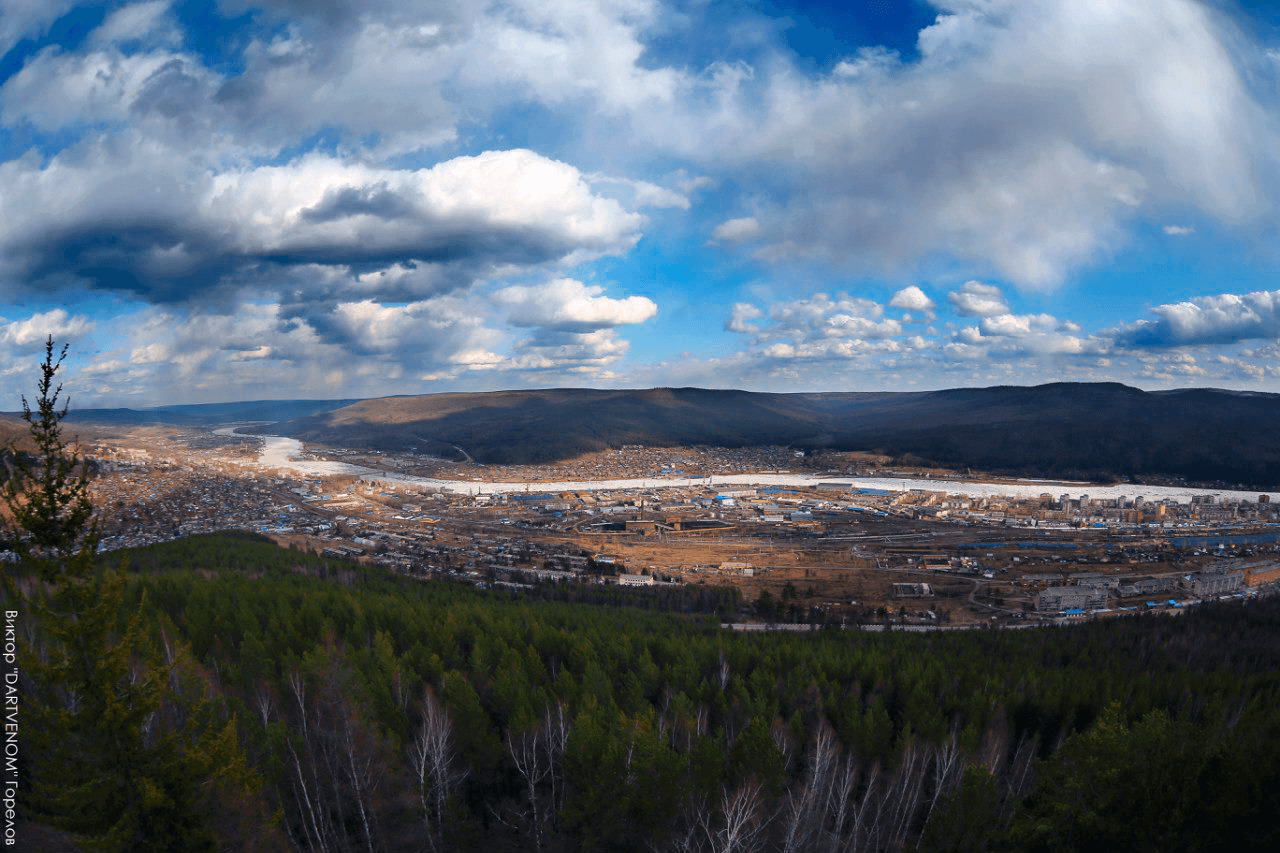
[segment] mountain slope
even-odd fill
[[[1114,383],[1056,383],[1032,387],[1003,386],[900,393],[761,393],[684,388],[632,390],[565,389],[415,396],[368,400],[272,425],[269,431],[319,443],[457,455],[460,448],[481,463],[525,463],[553,461],[626,444],[661,446],[696,444],[735,447],[769,444],[911,455],[944,464],[1024,474],[1081,477],[1175,476],[1202,482],[1226,482],[1273,489],[1280,481],[1280,395],[1241,393],[1208,389],[1148,392]]]
[[[352,404],[355,400],[266,400],[220,403],[175,405],[139,409],[123,408],[89,408],[72,410],[67,417],[69,421],[127,426],[162,424],[173,425],[204,426],[247,421],[276,421],[302,417],[334,410]]]

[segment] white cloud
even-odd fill
[[[679,192],[648,181],[597,174],[588,176],[594,186],[613,184],[624,187],[630,191],[630,202],[637,207],[690,209],[690,201],[685,191]]]
[[[755,217],[749,216],[727,220],[717,225],[712,232],[712,241],[727,243],[736,243],[757,238],[761,233],[761,225]]]
[[[948,298],[956,312],[962,316],[984,317],[1009,313],[1009,307],[998,287],[972,280],[967,282],[959,289],[948,294]]]
[[[878,353],[895,352],[903,348],[898,339],[903,333],[900,321],[883,317],[883,307],[872,300],[840,294],[833,298],[822,292],[808,298],[771,304],[766,311],[747,302],[734,305],[726,328],[730,331],[751,335],[751,351],[756,357],[791,360],[851,359]]]
[[[191,103],[173,103],[166,98],[165,87],[174,87],[174,94],[192,95],[191,89],[197,89],[201,98],[211,95],[217,79],[192,55],[163,49],[126,53],[111,45],[84,53],[65,53],[56,47],[45,48],[27,63],[0,88],[0,116],[8,124],[27,122],[46,132],[91,123],[121,123],[141,117],[144,124],[154,125],[147,113],[155,111],[154,119],[164,122],[177,110],[184,112],[191,108]],[[175,90],[181,85],[187,90],[181,93]]]
[[[917,285],[910,285],[895,292],[888,303],[891,306],[913,311],[932,312],[936,306],[933,301]]]
[[[720,65],[688,83],[689,95],[671,120],[650,122],[652,144],[674,148],[727,174],[750,174],[760,192],[753,206],[767,258],[815,258],[898,271],[941,253],[994,272],[1022,288],[1056,287],[1069,270],[1095,261],[1123,244],[1132,219],[1175,206],[1190,207],[1230,224],[1268,216],[1280,177],[1270,153],[1276,146],[1275,109],[1254,97],[1238,65],[1259,49],[1205,4],[1189,0],[1153,0],[1139,4],[1080,3],[1067,0],[989,0],[980,4],[941,3],[938,21],[919,35],[920,59],[907,63],[881,51],[840,64],[829,77],[812,77],[780,55],[750,65]]]
[[[146,404],[244,398],[247,386],[268,397],[295,398],[300,388],[333,396],[376,396],[420,389],[421,376],[435,374],[437,379],[455,378],[473,370],[485,371],[512,366],[501,331],[489,325],[468,297],[452,294],[403,305],[383,305],[369,300],[341,303],[325,316],[324,334],[307,320],[289,319],[277,304],[237,303],[225,312],[179,311],[157,306],[144,307],[120,320],[113,348],[70,374],[81,401],[87,396]]]
[[[604,115],[619,115],[674,98],[683,72],[643,62],[645,34],[668,15],[657,2],[617,0],[586,4],[570,0],[460,0],[450,4],[391,2],[301,4],[265,2],[221,4],[225,10],[253,11],[261,26],[236,58],[243,69],[233,76],[209,70],[179,53],[152,55],[164,71],[149,79],[145,92],[116,85],[118,108],[138,120],[171,125],[197,145],[233,143],[269,156],[316,132],[338,130],[350,147],[386,157],[427,149],[457,139],[459,124],[509,104],[530,102],[575,109],[587,103]],[[116,73],[109,44],[134,41],[163,28],[163,3],[137,3],[114,12],[86,44],[92,56],[72,57],[51,50],[20,72],[21,84],[7,87],[4,94],[11,116],[29,113],[47,126],[77,124],[72,112],[47,110],[43,104],[73,102],[87,82],[77,72],[91,66],[103,74],[107,89]],[[0,48],[27,32],[39,30],[71,6],[70,2],[6,0],[0,20]]]
[[[179,41],[181,36],[169,15],[169,0],[147,0],[128,5],[111,12],[100,26],[90,34],[90,41],[97,45],[134,42],[157,36],[166,41]]]
[[[127,122],[173,144],[217,154],[218,161],[271,158],[319,131],[338,135],[342,151],[373,163],[453,141],[508,105],[539,104],[624,161],[674,155],[709,181],[750,181],[752,215],[719,224],[712,239],[725,244],[756,240],[762,258],[812,257],[889,269],[947,254],[1023,287],[1053,287],[1069,271],[1123,245],[1130,219],[1176,204],[1234,224],[1268,214],[1276,186],[1274,110],[1255,99],[1237,66],[1265,50],[1222,23],[1218,12],[1194,0],[1159,0],[1124,6],[1056,0],[989,0],[980,4],[939,2],[939,19],[919,34],[920,56],[911,63],[875,46],[837,63],[831,74],[814,76],[784,52],[760,47],[701,68],[663,65],[649,48],[653,37],[696,19],[651,0],[460,1],[452,4],[228,2],[226,9],[261,8],[264,24],[238,57],[244,70],[232,76],[172,48],[123,54],[109,43],[145,31],[164,18],[162,2],[137,3],[114,12],[79,54],[48,50],[31,60],[3,89],[4,116],[48,129],[78,127],[87,121]],[[688,198],[651,181],[627,175],[633,204],[684,207]],[[24,31],[47,17],[41,5],[13,0],[2,19]]]
[[[656,306],[643,296],[607,296],[577,264],[630,251],[648,225],[639,208],[668,208],[655,224],[698,227],[727,255],[748,250],[765,261],[814,260],[844,280],[911,273],[984,277],[1024,289],[1047,288],[1121,247],[1139,218],[1175,237],[1195,233],[1183,220],[1233,227],[1271,220],[1277,195],[1276,103],[1253,76],[1268,52],[1208,4],[1186,0],[1115,4],[1044,0],[937,0],[938,20],[920,34],[917,59],[869,47],[816,74],[783,47],[774,21],[749,36],[730,32],[712,54],[667,64],[656,38],[701,38],[702,3],[678,8],[652,0],[460,0],[448,4],[382,0],[219,0],[222,12],[253,12],[216,64],[177,38],[166,1],[112,4],[103,24],[76,47],[49,47],[27,57],[0,90],[0,119],[18,140],[35,134],[39,149],[0,165],[0,286],[14,294],[54,292],[74,300],[93,288],[159,305],[139,311],[152,342],[129,330],[96,366],[122,365],[121,387],[143,387],[142,376],[180,377],[184,394],[263,382],[280,389],[404,390],[392,377],[555,376],[607,377],[628,349],[616,327],[653,318]],[[1032,355],[1076,368],[1110,344],[1144,350],[1280,337],[1274,310],[1260,294],[1209,296],[1154,308],[1146,321],[1096,336],[1043,313],[1014,314],[1000,289],[974,280],[947,296],[968,327],[948,323],[906,339],[901,324],[933,315],[935,300],[914,284],[889,298],[898,320],[873,301],[842,295],[734,304],[724,328],[744,335],[741,359],[716,363],[725,370],[831,371],[837,363],[903,375],[966,353],[1002,369]],[[61,0],[8,0],[0,5],[0,49],[41,33],[71,6]],[[1193,367],[1255,375],[1238,364],[1155,360],[1149,368],[1170,377]],[[690,196],[714,184],[716,209],[749,215],[708,222]],[[1121,371],[1138,355],[1112,352]],[[538,139],[543,154],[511,147]]]
[[[22,350],[33,350],[42,346],[50,335],[59,343],[73,341],[92,330],[94,324],[86,316],[69,314],[65,309],[56,308],[49,311],[34,314],[23,320],[5,322],[4,318],[0,318],[0,344]]]
[[[656,24],[662,8],[653,0],[607,0],[587,4],[576,0],[515,0],[494,5],[491,15],[477,23],[467,47],[469,55],[459,75],[474,84],[495,87],[516,85],[543,102],[554,103],[588,96],[608,112],[639,109],[653,102],[666,102],[675,96],[682,75],[674,69],[645,67],[641,60],[647,49],[641,38],[647,29]],[[490,61],[495,55],[505,58],[502,62]]]
[[[0,7],[0,57],[2,57],[20,41],[24,38],[37,38],[47,32],[49,26],[73,8],[76,0],[6,0]]]
[[[965,341],[969,343],[986,342],[991,338],[1007,339],[1001,342],[1011,345],[1018,351],[1047,355],[1077,354],[1098,349],[1099,345],[1096,341],[1084,339],[1074,334],[1073,324],[1061,322],[1053,316],[1043,313],[1023,315],[1006,314],[984,317],[979,325],[980,336],[968,335]]]
[[[655,317],[659,307],[651,300],[640,295],[617,299],[605,296],[603,286],[587,285],[574,279],[558,278],[536,286],[517,285],[498,290],[493,296],[498,305],[507,307],[511,324],[523,327],[537,327],[579,332],[590,332],[621,325],[641,324]]]
[[[1049,314],[1025,315],[1003,314],[994,316],[985,317],[980,324],[981,332],[986,335],[1017,337],[1023,337],[1033,333],[1050,330],[1057,326],[1059,322]]]
[[[769,325],[763,333],[773,335],[785,335],[800,340],[819,338],[850,338],[879,339],[899,335],[902,330],[899,322],[892,319],[882,319],[883,307],[871,300],[839,294],[833,299],[823,292],[809,298],[775,304],[769,308]]]
[[[1280,290],[1235,294],[1221,294],[1197,297],[1183,302],[1160,305],[1153,308],[1155,320],[1143,320],[1111,331],[1118,346],[1142,349],[1214,344],[1229,344],[1247,340],[1280,338]]]
[[[422,169],[380,168],[316,153],[283,165],[207,170],[165,146],[124,138],[61,154],[44,164],[30,157],[0,165],[0,273],[19,286],[81,285],[133,292],[156,301],[201,300],[220,288],[249,285],[297,289],[299,303],[332,298],[331,293],[400,300],[427,295],[404,288],[461,286],[490,271],[575,263],[628,250],[637,239],[645,218],[596,193],[576,168],[520,148],[459,157]],[[307,276],[290,278],[289,271],[306,269]]]
[[[217,175],[210,189],[209,205],[220,219],[243,221],[252,253],[320,253],[387,254],[427,260],[443,256],[490,252],[501,255],[504,249],[487,244],[495,239],[515,244],[531,236],[558,244],[555,249],[585,258],[625,250],[636,240],[643,218],[622,208],[617,202],[597,196],[576,168],[519,148],[455,158],[422,170],[375,169],[315,154],[283,167],[264,167]]]
[[[614,329],[599,329],[591,332],[538,335],[517,345],[515,354],[509,363],[511,368],[520,371],[536,371],[561,375],[566,373],[592,377],[602,375],[608,367],[622,359],[629,350],[629,343],[618,336]]]
[[[738,333],[753,333],[759,331],[759,327],[754,322],[764,314],[759,307],[749,303],[735,303],[731,309],[730,317],[726,325],[726,330]]]

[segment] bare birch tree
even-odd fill
[[[441,849],[443,842],[443,828],[445,808],[449,798],[468,773],[460,768],[454,741],[452,720],[444,706],[429,686],[424,691],[422,720],[409,747],[410,763],[418,784],[420,804],[430,846],[433,851]]]

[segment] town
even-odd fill
[[[760,619],[739,627],[834,625],[931,630],[988,625],[1013,627],[1153,610],[1171,613],[1203,600],[1264,594],[1280,581],[1280,507],[1269,494],[1241,496],[1184,490],[1171,498],[1161,486],[1125,486],[1133,494],[1091,497],[1087,485],[1043,483],[1034,495],[968,495],[908,484],[964,477],[962,472],[906,468],[870,454],[807,455],[779,447],[730,449],[625,447],[550,466],[486,466],[366,450],[306,447],[289,466],[264,463],[257,438],[234,433],[151,427],[93,432],[83,444],[95,472],[93,486],[105,551],[138,546],[203,532],[245,529],[324,555],[378,563],[421,578],[452,577],[479,585],[518,589],[545,583],[611,583],[625,586],[686,585],[733,588]],[[628,479],[626,488],[539,489],[573,479],[605,483]],[[802,474],[806,485],[738,482],[757,473],[763,481]],[[881,485],[901,478],[903,488],[878,488],[832,479],[849,475]],[[353,471],[320,476],[308,470],[340,462]],[[491,491],[486,486],[503,481],[525,482],[523,491]],[[414,481],[447,473],[450,480]],[[1117,486],[1092,489],[1113,495]]]

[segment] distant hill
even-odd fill
[[[91,408],[71,409],[67,421],[128,426],[158,424],[200,426],[252,421],[277,421],[304,417],[330,411],[347,406],[356,401],[351,399],[338,400],[267,400],[221,403],[177,405],[138,409],[126,408]]]
[[[625,444],[742,446],[787,445],[807,449],[867,450],[939,463],[1015,474],[1100,479],[1164,476],[1273,489],[1280,485],[1280,395],[1203,389],[1148,392],[1116,383],[1056,383],[1032,387],[1007,386],[896,393],[768,393],[690,388],[631,390],[566,389],[430,395],[373,399],[316,411],[273,425],[269,431],[319,443],[386,450],[412,450],[491,463],[530,463],[554,461]]]

